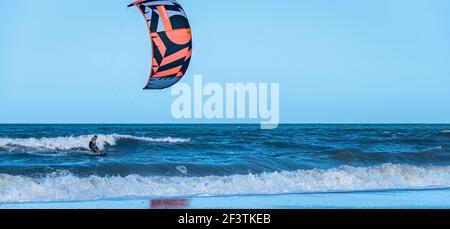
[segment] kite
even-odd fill
[[[151,71],[148,83],[144,89],[164,89],[172,86],[178,82],[185,74],[189,66],[192,54],[192,36],[189,22],[184,10],[176,0],[138,0],[127,7],[136,6],[140,11],[144,17],[149,31],[152,48],[152,62]]]

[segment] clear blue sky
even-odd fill
[[[205,81],[224,82],[279,82],[281,86],[281,122],[450,122],[450,0],[347,0],[343,1],[323,0],[234,0],[222,1],[200,0],[180,0],[190,19],[194,37],[194,54],[188,74],[182,81],[190,83],[194,74],[204,74]],[[169,91],[142,91],[149,69],[151,51],[147,31],[142,17],[136,9],[125,7],[132,0],[89,0],[71,1],[49,0],[28,0],[12,1],[0,0],[0,123],[10,122],[57,123],[113,122],[138,123],[177,122],[171,118],[170,109],[173,98]]]

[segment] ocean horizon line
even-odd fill
[[[172,123],[160,122],[162,123],[144,123],[136,122],[124,123],[126,122],[108,123],[82,122],[76,123],[70,122],[64,123],[66,122],[44,123],[32,123],[34,122],[26,123],[27,122],[19,123],[9,123],[0,123],[0,125],[261,125],[258,123],[232,123],[222,122],[224,123],[216,122],[212,122],[210,123],[206,122]],[[278,125],[450,125],[450,122],[404,122],[406,123],[398,122],[316,122],[318,123],[310,122],[285,122]]]

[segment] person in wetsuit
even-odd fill
[[[89,147],[92,152],[96,154],[99,154],[100,152],[100,150],[98,146],[97,147],[97,142],[98,136],[94,136],[89,143]]]

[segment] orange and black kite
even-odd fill
[[[143,89],[162,89],[167,88],[175,84],[183,77],[187,70],[191,59],[192,51],[192,38],[190,26],[185,11],[176,0],[139,0],[129,5],[129,7],[136,6],[141,12],[145,19],[150,34],[153,53],[152,66],[149,80],[147,86]]]

